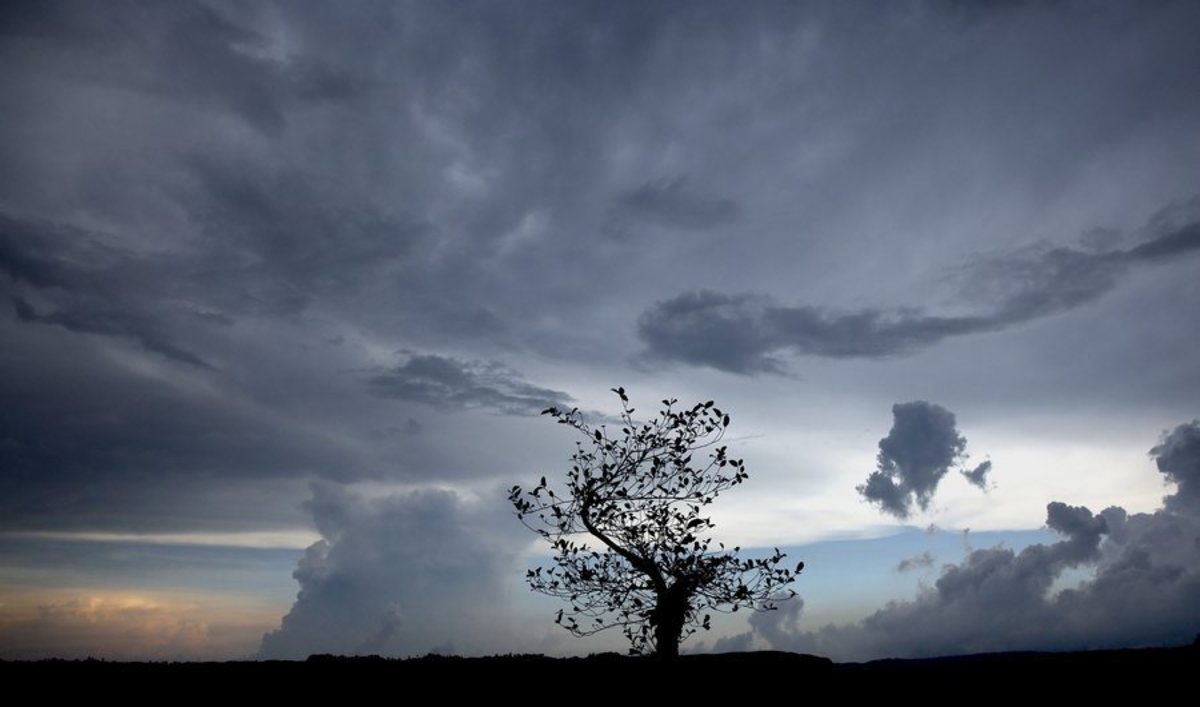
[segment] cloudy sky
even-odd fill
[[[529,594],[521,576],[546,553],[512,516],[503,488],[563,474],[575,439],[537,412],[553,404],[612,414],[618,385],[647,411],[662,397],[716,401],[731,414],[730,443],[751,479],[713,505],[718,538],[757,549],[778,545],[809,564],[784,611],[725,620],[685,649],[788,648],[848,659],[984,650],[1182,643],[1200,631],[1200,62],[1196,2],[928,2],[532,2],[4,2],[0,28],[0,657],[302,657],[310,653],[543,652],[560,655],[621,648],[619,635],[579,641],[552,624],[556,603]]]

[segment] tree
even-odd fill
[[[530,569],[526,576],[532,590],[569,601],[571,610],[560,610],[555,621],[579,637],[620,626],[636,654],[653,651],[662,658],[676,658],[680,642],[699,628],[710,629],[711,612],[735,612],[741,609],[774,610],[778,601],[796,596],[794,591],[783,589],[804,569],[801,562],[793,570],[781,565],[786,555],[777,548],[769,557],[738,558],[739,548],[728,549],[720,542],[714,550],[707,532],[715,526],[702,511],[722,492],[747,480],[743,460],[730,458],[721,442],[731,418],[710,401],[677,410],[677,399],[665,400],[659,415],[639,424],[623,388],[615,388],[621,402],[620,434],[611,433],[607,425],[591,426],[578,411],[550,408],[541,413],[577,430],[586,440],[577,442],[563,492],[555,491],[544,476],[530,491],[515,485],[508,495],[520,520],[548,541],[554,553],[553,566]]]

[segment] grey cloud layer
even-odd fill
[[[855,624],[829,625],[813,632],[799,629],[800,604],[751,618],[752,636],[742,636],[743,643],[756,636],[775,648],[816,653],[842,659],[946,655],[1009,650],[1059,650],[1146,645],[1177,645],[1191,642],[1200,624],[1200,513],[1194,502],[1200,480],[1200,421],[1175,427],[1152,452],[1162,473],[1177,486],[1157,512],[1130,514],[1115,505],[1095,514],[1086,508],[1053,501],[1047,508],[1047,526],[1064,538],[1051,545],[1034,544],[1019,552],[1003,547],[973,550],[962,563],[946,565],[935,583],[912,601],[892,603]],[[1066,569],[1094,565],[1095,575],[1078,585],[1053,593],[1052,586]]]
[[[724,294],[707,290],[687,293],[659,302],[643,313],[638,320],[638,335],[646,347],[643,357],[653,360],[674,361],[742,374],[779,373],[786,369],[780,356],[789,354],[841,358],[880,358],[914,353],[952,337],[1002,330],[1090,303],[1116,287],[1134,266],[1169,263],[1200,252],[1200,222],[1191,222],[1128,249],[1093,252],[1063,247],[1041,253],[1013,255],[984,260],[966,267],[973,289],[984,287],[999,295],[986,311],[973,315],[936,315],[917,310],[892,310],[868,309],[855,312],[838,312],[815,307],[780,305],[764,294]]]
[[[286,128],[288,112],[306,104],[351,101],[364,89],[361,80],[312,57],[293,57],[288,62],[274,60],[269,56],[270,38],[259,29],[253,12],[237,13],[204,5],[164,6],[136,4],[104,12],[84,2],[16,2],[5,9],[0,34],[15,48],[43,48],[36,69],[63,78],[97,82],[116,88],[166,97],[200,110],[230,111],[258,130],[274,134]],[[161,62],[147,65],[140,61],[142,51],[156,56]],[[136,17],[137,23],[123,21]]]

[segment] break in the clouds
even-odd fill
[[[644,312],[638,320],[638,335],[646,347],[642,358],[706,366],[729,372],[747,374],[784,372],[784,356],[799,355],[839,358],[879,358],[914,353],[949,338],[1001,330],[1082,306],[1115,289],[1135,266],[1166,265],[1192,257],[1200,248],[1200,220],[1178,225],[1130,248],[1095,252],[1076,247],[1062,247],[983,259],[963,266],[966,295],[986,291],[988,300],[981,311],[969,314],[936,314],[920,308],[843,311],[804,305],[786,305],[765,294],[725,294],[709,290],[690,292],[659,302]],[[1187,204],[1192,212],[1200,207],[1200,201],[1193,199]],[[1155,218],[1143,231],[1154,233]]]
[[[372,393],[381,397],[408,400],[447,409],[483,409],[506,414],[536,414],[549,407],[570,405],[572,398],[567,393],[533,385],[522,379],[519,373],[499,364],[457,360],[451,357],[413,353],[403,363],[372,375],[368,382]]]
[[[866,500],[879,506],[881,510],[902,519],[909,517],[916,509],[924,510],[928,508],[941,481],[953,466],[965,461],[967,440],[958,432],[955,414],[939,405],[924,400],[892,405],[893,424],[887,436],[878,442],[877,467],[857,489]],[[972,469],[961,471],[972,484],[985,488],[987,474],[992,467],[989,460]]]
[[[1087,508],[1054,501],[1047,505],[1046,526],[1063,538],[1058,543],[1032,545],[1018,552],[1002,546],[971,551],[963,562],[946,566],[934,584],[923,589],[915,600],[890,604],[856,623],[826,626],[809,632],[798,627],[803,604],[782,605],[781,610],[751,617],[751,634],[773,647],[855,659],[889,656],[926,656],[1022,649],[1059,650],[1186,643],[1192,639],[1200,622],[1200,514],[1193,503],[1200,477],[1200,421],[1173,428],[1151,452],[1166,479],[1175,484],[1175,491],[1164,498],[1163,508],[1151,513],[1130,513],[1116,505],[1095,513]],[[1094,572],[1078,584],[1053,589],[1067,569],[1092,566]]]

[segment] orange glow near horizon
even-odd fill
[[[253,656],[263,633],[278,626],[281,609],[241,595],[122,589],[31,591],[26,589],[0,588],[0,659],[75,658],[93,657],[120,660],[215,660]]]

